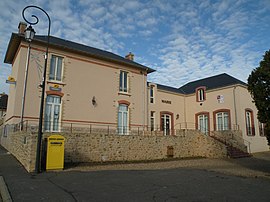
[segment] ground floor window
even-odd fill
[[[196,125],[197,129],[201,131],[202,133],[207,134],[209,133],[209,113],[205,113],[207,112],[203,113],[196,114],[196,123],[197,123]]]
[[[58,132],[60,131],[60,117],[61,101],[61,97],[58,96],[48,95],[46,99],[45,115],[44,126],[45,131]]]
[[[118,134],[119,134],[123,135],[128,134],[129,129],[128,124],[128,106],[124,104],[119,104],[118,113]]]
[[[265,134],[265,124],[260,122],[259,123],[259,132],[260,136],[263,136],[264,138]]]
[[[253,136],[255,135],[254,120],[253,115],[253,111],[249,109],[246,109],[245,112],[246,128],[246,134],[249,136]]]
[[[214,124],[215,130],[219,131],[230,130],[230,111],[228,110],[219,110],[214,112]]]
[[[154,131],[155,129],[155,112],[153,111],[151,111],[150,123],[151,127],[151,131]]]

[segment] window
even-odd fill
[[[128,124],[128,105],[123,104],[119,104],[118,113],[118,134],[125,135],[123,134],[128,134],[128,129],[129,131]]]
[[[57,57],[59,56],[52,55],[51,60],[50,67],[49,80],[60,81],[62,81],[62,76],[63,62],[63,58],[61,57]]]
[[[208,112],[204,112],[202,113],[196,114],[196,128],[202,132],[202,133],[207,134],[209,133],[209,114]]]
[[[225,110],[219,110],[214,112],[214,118],[215,116],[214,123],[215,130],[220,131],[226,130],[230,130],[230,111],[226,109],[227,110],[223,109]]]
[[[253,115],[253,111],[249,109],[246,109],[245,111],[246,127],[246,134],[249,136],[255,136],[254,120]]]
[[[45,131],[58,132],[60,131],[60,117],[61,101],[61,97],[57,96],[48,95],[46,99],[45,117],[45,121],[44,126]]]
[[[265,124],[260,122],[259,123],[259,132],[260,136],[264,137],[265,135]]]
[[[151,125],[151,131],[154,131],[155,129],[155,112],[153,111],[151,111],[150,123]]]
[[[120,76],[119,87],[119,91],[122,92],[128,92],[128,72],[122,71],[120,71]]]
[[[154,86],[151,85],[150,88],[150,103],[154,103]]]
[[[196,89],[196,98],[197,102],[202,102],[206,100],[206,96],[205,92],[206,88],[204,87],[200,87]]]

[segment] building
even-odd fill
[[[4,94],[0,94],[0,119],[2,119],[2,118],[5,114],[7,109],[8,95],[3,93]]]
[[[258,121],[257,116],[257,110],[247,89],[247,84],[227,74],[222,74],[191,82],[190,82],[179,88],[173,88],[163,85],[148,83],[149,93],[149,122],[151,126],[151,131],[159,128],[164,131],[164,134],[173,134],[176,129],[196,129],[206,134],[213,133],[216,131],[227,131],[242,130],[242,137],[245,144],[251,152],[267,151],[269,148],[267,141],[264,135],[263,124]]]
[[[69,41],[54,37],[50,37],[50,41],[48,67],[48,77],[46,85],[45,125],[43,130],[57,132],[62,128],[71,124],[75,127],[83,127],[89,124],[100,127],[103,125],[106,130],[108,125],[117,130],[121,134],[127,134],[132,128],[143,127],[147,126],[147,98],[146,94],[147,84],[147,74],[155,70],[132,61],[134,56],[130,53],[124,58],[112,53]],[[22,103],[22,97],[24,82],[24,76],[28,43],[25,41],[23,33],[13,33],[10,40],[5,59],[6,63],[12,64],[12,70],[11,77],[16,79],[16,85],[10,85],[10,99],[6,119],[6,124],[12,124],[20,122]],[[36,36],[31,45],[31,52],[25,99],[25,104],[24,123],[37,124],[39,115],[40,91],[39,85],[41,81],[42,69],[44,65],[44,60],[43,55],[48,37],[40,36]],[[19,27],[25,25],[21,23]],[[24,30],[22,27],[18,30]]]
[[[219,131],[241,130],[243,134],[242,139],[251,152],[265,151],[269,149],[262,130],[263,125],[258,122],[256,117],[257,111],[247,90],[245,83],[226,74],[219,75],[191,82],[179,88],[175,88],[153,83],[147,83],[147,74],[154,72],[155,70],[135,62],[133,53],[129,53],[125,58],[112,53],[51,36],[50,40],[44,121],[44,131],[57,132],[68,130],[96,130],[100,132],[109,131],[109,133],[124,135],[141,134],[175,135],[182,130],[199,130],[206,135]],[[12,64],[11,78],[15,79],[16,85],[11,84],[7,111],[4,124],[9,125],[20,123],[22,117],[25,125],[33,127],[38,125],[40,94],[41,90],[39,86],[41,81],[44,62],[44,54],[47,40],[47,36],[36,36],[32,42],[25,99],[25,109],[23,118],[21,112],[28,43],[25,41],[23,32],[12,33],[5,58],[5,63]],[[19,30],[25,30],[25,24],[20,23]]]

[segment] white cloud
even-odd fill
[[[191,1],[187,0],[179,1],[175,0],[169,1],[156,0],[146,1],[133,0],[129,1],[123,0],[84,0],[74,1],[70,0],[46,1],[36,0],[29,3],[43,7],[49,14],[52,21],[51,34],[58,37],[118,53],[124,56],[129,51],[136,52],[135,60],[158,70],[154,73],[149,75],[149,80],[163,84],[178,87],[189,81],[225,72],[245,81],[252,68],[257,66],[264,53],[270,46],[270,38],[269,34],[270,26],[270,7],[269,0],[248,1],[236,0],[226,0],[213,2],[209,0],[199,1]],[[0,41],[0,51],[2,62],[8,45],[9,38],[12,32],[17,32],[17,25],[22,19],[21,12],[24,7],[29,4],[28,0],[17,1],[13,0],[1,0],[0,8],[5,8],[0,11],[0,26],[6,28],[5,33],[1,28]],[[1,64],[0,69],[0,91],[8,91],[8,86],[4,82],[10,72],[10,66]],[[41,13],[36,13],[40,18],[39,24],[34,27],[39,35],[47,34],[48,23],[46,16]]]

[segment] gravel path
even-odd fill
[[[185,168],[202,169],[204,170],[223,173],[223,174],[240,176],[245,177],[261,177],[265,178],[270,179],[270,152],[264,152],[255,154],[251,158],[231,159],[208,159],[204,158],[190,159],[183,159],[167,161],[163,161],[143,163],[123,163],[100,165],[90,165],[80,164],[67,169],[65,171],[91,171],[114,170],[151,170],[162,169]]]

